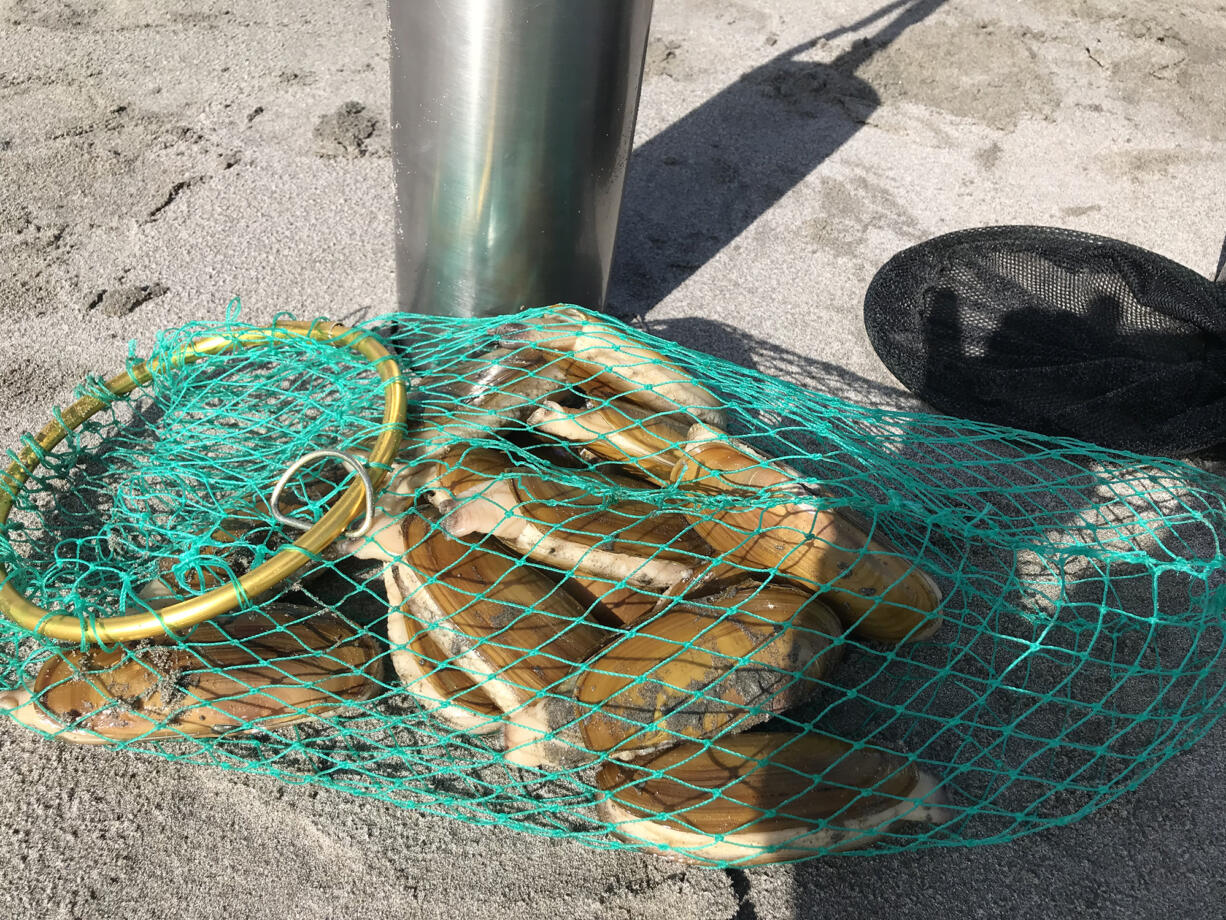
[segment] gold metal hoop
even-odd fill
[[[287,322],[226,336],[217,335],[200,338],[163,359],[144,362],[106,382],[107,397],[86,396],[76,401],[33,437],[36,446],[27,444],[0,478],[0,526],[6,522],[18,493],[46,453],[92,416],[151,380],[158,371],[264,344],[305,338],[340,348],[349,348],[370,361],[383,381],[384,408],[382,430],[366,461],[370,473],[370,488],[379,489],[403,438],[407,395],[401,371],[393,355],[368,332],[333,323]],[[12,585],[8,572],[0,565],[0,611],[24,628],[52,639],[103,644],[162,636],[169,630],[184,629],[238,608],[246,597],[259,596],[303,567],[336,539],[364,506],[367,486],[359,477],[336,502],[301,538],[232,583],[149,613],[119,615],[87,623],[75,616],[57,614],[33,604]]]

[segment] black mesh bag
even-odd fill
[[[1070,436],[1115,448],[1177,456],[1205,451],[1226,441],[1226,289],[1182,265],[1141,248],[1111,239],[1057,228],[1010,226],[965,230],[943,235],[898,253],[877,272],[865,296],[865,324],[879,358],[905,386],[943,413],[1059,436]]]

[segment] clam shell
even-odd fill
[[[92,744],[171,739],[251,730],[303,720],[326,710],[370,698],[381,689],[372,675],[380,651],[375,638],[337,615],[272,604],[261,613],[246,613],[225,624],[213,620],[196,627],[180,646],[167,641],[135,647],[62,651],[41,667],[31,694],[9,693],[3,703],[17,720],[71,742]]]
[[[696,530],[729,560],[750,569],[768,571],[820,593],[856,638],[894,643],[929,638],[939,627],[941,620],[935,612],[942,598],[932,579],[882,539],[869,539],[866,533],[839,513],[796,504],[786,504],[769,508],[694,515]]]
[[[722,566],[715,566],[694,580],[680,582],[672,588],[656,591],[640,590],[614,582],[594,578],[578,573],[572,573],[565,583],[566,589],[588,609],[588,615],[603,625],[618,628],[632,625],[663,609],[669,602],[678,599],[707,602],[709,598],[726,593],[745,580],[746,573],[744,569]]]
[[[744,492],[779,491],[806,494],[807,490],[798,471],[782,461],[770,458],[729,435],[721,429],[697,422],[689,427],[681,449],[684,465],[670,474],[670,481],[679,482],[711,492]]]
[[[724,510],[696,509],[689,514],[698,533],[729,563],[772,573],[819,592],[855,637],[893,643],[928,638],[939,626],[940,590],[929,576],[882,538],[870,535],[855,519],[837,509],[819,509],[795,492],[800,484],[791,480],[785,471],[726,443],[707,440],[688,445],[672,471],[673,481],[709,492],[764,491],[780,494],[781,502],[771,507]]]
[[[660,484],[667,484],[673,468],[680,457],[678,449],[684,441],[687,429],[671,416],[663,415],[622,402],[585,410],[571,411],[551,401],[545,401],[527,419],[527,424],[538,431],[581,445],[596,459],[624,465],[651,481]]]
[[[565,583],[565,587],[585,608],[589,617],[604,625],[617,628],[635,623],[656,611],[662,600],[662,595],[621,586],[617,583],[573,574]]]
[[[646,500],[629,497],[613,499],[594,495],[580,487],[558,483],[535,475],[525,474],[516,478],[514,484],[521,503],[517,511],[554,535],[588,546],[598,546],[609,551],[637,557],[683,561],[700,566],[713,555],[711,547],[699,537],[688,519],[681,513],[661,510],[658,491],[637,490]]]
[[[818,681],[831,671],[842,651],[835,641],[841,630],[837,619],[821,600],[789,587],[751,585],[710,601],[709,606],[679,605],[640,626],[634,633],[614,642],[586,664],[574,693],[584,713],[580,725],[586,748],[596,752],[616,751],[621,756],[690,738],[709,738],[731,731],[741,731],[807,699],[820,688]]]
[[[461,669],[447,664],[447,657],[438,647],[427,628],[408,613],[404,598],[404,588],[397,577],[401,568],[392,565],[384,574],[389,598],[389,611],[387,627],[393,665],[405,689],[434,716],[462,731],[483,734],[499,731],[500,726],[497,718],[501,711],[472,677]]]
[[[479,533],[491,535],[536,562],[563,571],[642,588],[669,588],[694,576],[696,567],[704,565],[705,557],[681,550],[662,549],[655,541],[682,542],[689,525],[682,516],[672,515],[672,531],[665,522],[635,521],[616,511],[590,513],[583,529],[561,528],[556,524],[539,524],[526,514],[518,491],[510,480],[503,479],[475,486],[455,498],[440,502],[437,509],[444,514],[443,527],[450,536],[463,537]],[[640,528],[631,532],[631,540],[620,542],[608,534],[623,534],[629,526]],[[692,533],[689,537],[691,548],[699,545]]]
[[[936,781],[903,757],[880,748],[860,747],[823,734],[749,733],[720,739],[709,747],[690,742],[636,760],[631,764],[606,762],[597,773],[597,786],[610,794],[598,807],[598,813],[617,835],[673,858],[704,864],[734,862],[740,865],[764,864],[866,846],[879,839],[899,820],[943,823],[951,818]]]
[[[420,515],[407,515],[402,524],[406,549],[399,575],[405,579],[406,601],[411,613],[429,629],[431,639],[450,658],[481,681],[481,687],[504,712],[514,711],[563,681],[575,667],[608,639],[608,631],[587,619],[579,603],[541,572],[507,555],[499,543],[491,537],[474,544],[453,539]]]
[[[502,327],[503,343],[532,343],[537,349],[571,358],[567,373],[572,381],[582,388],[598,394],[614,392],[632,399],[653,412],[685,412],[697,419],[721,426],[725,424],[724,408],[720,400],[685,371],[654,348],[611,325],[602,316],[572,307],[560,307],[529,325],[517,322]]]
[[[565,358],[518,345],[511,348],[498,347],[478,357],[456,362],[440,369],[419,388],[424,398],[411,409],[407,439],[443,447],[490,436],[499,429],[521,420],[543,400],[561,393],[566,389]]]
[[[543,768],[551,772],[582,767],[592,762],[596,756],[585,747],[576,721],[581,714],[570,692],[573,676],[549,695],[542,697],[515,713],[514,718],[505,720],[503,727],[504,757],[508,762],[522,767]]]

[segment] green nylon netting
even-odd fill
[[[395,354],[410,390],[405,439],[371,531],[343,537],[270,592],[184,634],[99,647],[53,641],[1,619],[3,702],[21,722],[55,737],[314,783],[439,814],[609,847],[640,846],[710,866],[794,860],[848,848],[868,852],[998,842],[1083,817],[1128,790],[1204,734],[1223,710],[1222,480],[1187,465],[936,416],[865,409],[658,340],[613,321],[550,308],[482,321],[391,315],[363,324]],[[167,367],[47,452],[22,489],[0,479],[16,501],[0,533],[0,566],[28,601],[88,625],[233,581],[299,537],[271,516],[266,499],[283,470],[310,450],[333,449],[364,457],[382,429],[382,383],[369,362],[320,342],[301,338]],[[343,465],[322,458],[291,479],[283,505],[294,517],[314,521],[355,481]],[[224,323],[191,325],[161,335],[153,357],[167,357],[199,337],[248,331],[233,313]]]

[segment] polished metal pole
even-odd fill
[[[392,129],[397,207],[397,277],[400,310],[471,317],[559,302],[602,308],[607,291],[627,163],[631,149],[653,0],[389,0],[391,27]]]

